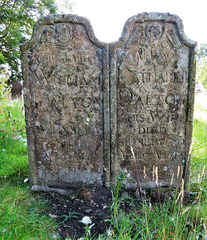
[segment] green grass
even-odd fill
[[[191,190],[194,191],[202,191],[202,196],[207,199],[207,173],[206,175],[207,167],[207,103],[207,95],[201,94],[200,93],[196,95],[195,102],[194,124],[193,135],[193,148],[191,159]],[[202,175],[203,172],[203,175],[202,184],[200,179]]]
[[[57,227],[56,223],[48,215],[47,206],[46,202],[42,202],[38,195],[33,194],[30,192],[28,183],[23,181],[29,177],[26,134],[22,99],[12,100],[7,99],[0,102],[0,239],[10,240],[45,239],[51,239],[55,238],[58,239],[55,234],[55,230]]]
[[[0,183],[7,179],[12,182],[23,181],[27,177],[29,173],[28,168],[28,160],[27,151],[26,136],[24,115],[22,110],[23,108],[23,104],[21,99],[13,100],[7,100],[9,99],[1,101],[0,114]]]
[[[11,184],[7,184],[0,188],[0,235],[1,239],[10,240],[39,239],[51,239],[55,232],[56,225],[54,223],[46,214],[46,204],[39,199],[31,194],[26,186],[11,186]]]
[[[130,205],[129,213],[126,214],[122,209],[117,209],[117,205],[121,205],[120,200],[114,197],[114,201],[112,203],[112,208],[111,230],[111,239],[157,239],[203,239],[205,235],[205,229],[207,222],[206,215],[207,217],[207,204],[206,200],[202,199],[202,191],[199,191],[196,195],[192,203],[184,204],[180,199],[177,201],[180,191],[175,192],[174,199],[169,201],[165,201],[161,204],[160,202],[153,204],[150,203],[149,199],[141,198],[139,203],[141,206],[137,207],[133,199],[129,197],[121,201],[127,201]],[[112,191],[116,192],[120,189],[120,185],[124,187],[121,177],[123,175],[123,171],[117,179],[117,187]],[[105,239],[106,235],[99,238],[101,239]],[[113,213],[116,210],[116,217]],[[200,181],[200,186],[202,186],[202,181]]]
[[[21,181],[25,179],[29,175],[28,166],[27,146],[24,145],[25,143],[19,140],[14,140],[10,138],[6,141],[1,141],[0,158],[0,183],[6,179],[14,183],[18,181]]]
[[[163,203],[152,204],[148,201],[144,199],[139,201],[139,206],[130,198],[127,200],[131,205],[130,211],[126,213],[120,207],[125,200],[118,197],[119,190],[124,187],[123,182],[126,176],[122,174],[118,176],[117,185],[112,187],[114,199],[110,208],[112,217],[110,221],[111,225],[108,233],[99,236],[97,239],[153,239],[205,239],[207,224],[207,176],[205,167],[207,163],[207,96],[197,94],[195,104],[195,116],[193,134],[193,146],[191,162],[191,190],[195,195],[193,201],[187,204],[183,204],[180,200],[176,201],[180,190],[179,190],[173,201],[167,201]],[[38,195],[30,192],[28,183],[23,182],[29,176],[25,127],[24,116],[21,100],[3,100],[0,104],[0,239],[52,239],[56,237],[55,233],[57,226],[53,220],[48,215],[47,202],[43,202]],[[91,239],[88,234],[87,239]]]

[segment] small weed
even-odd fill
[[[91,232],[91,228],[95,225],[90,223],[92,223],[92,219],[91,221],[90,217],[86,216],[84,216],[80,222],[82,222],[85,226],[85,235],[87,236],[81,239],[88,240],[90,240]]]
[[[121,189],[126,188],[126,186],[125,182],[128,180],[132,180],[131,178],[127,177],[127,172],[125,171],[120,170],[119,174],[116,177],[116,184],[110,183],[111,190],[112,196],[112,203],[110,207],[110,212],[112,213],[113,217],[113,219],[116,219],[118,215],[118,212],[120,205],[125,198],[126,198],[125,196],[120,198],[119,197],[119,193]]]
[[[72,219],[73,218],[79,219],[78,218],[79,213],[72,211],[74,212],[69,211],[68,214],[69,215],[63,215],[60,217],[64,219],[63,220],[61,223],[63,223],[67,222],[67,221]]]

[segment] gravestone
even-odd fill
[[[32,179],[33,184],[52,186],[66,186],[69,184],[77,185],[82,184],[92,185],[94,184],[101,185],[103,180],[103,106],[103,57],[104,45],[96,40],[88,23],[85,19],[74,16],[64,16],[54,16],[39,20],[35,27],[31,41],[24,46],[23,55],[23,67],[25,86],[25,99],[29,157]]]
[[[114,181],[114,177],[121,169],[126,171],[136,182],[128,181],[128,187],[135,187],[153,188],[157,186],[180,187],[183,179],[188,185],[193,114],[195,67],[194,51],[196,43],[188,39],[184,34],[182,22],[176,15],[156,13],[142,13],[129,19],[126,23],[121,37],[117,42],[106,44],[99,41],[95,37],[90,23],[84,18],[73,15],[52,15],[41,19],[36,23],[31,40],[21,46],[25,104],[29,160],[32,186],[52,187],[57,188],[102,185],[108,185],[108,181]]]
[[[11,91],[12,95],[12,97],[20,97],[22,94],[22,84],[20,82],[16,81],[12,83]]]
[[[114,109],[114,115],[112,134],[115,140],[114,145],[112,149],[113,153],[114,164],[121,167],[127,170],[132,177],[136,179],[139,184],[144,187],[151,188],[156,187],[156,173],[160,186],[171,186],[181,185],[182,179],[187,174],[189,166],[189,156],[192,128],[194,92],[194,80],[195,68],[193,48],[195,43],[187,39],[184,34],[182,24],[176,16],[171,16],[160,14],[151,14],[147,21],[143,15],[130,19],[125,26],[121,41],[111,44],[112,75],[114,79],[112,82],[112,109]]]

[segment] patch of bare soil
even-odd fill
[[[56,193],[41,193],[41,195],[44,199],[46,198],[51,208],[49,215],[59,224],[58,232],[62,239],[68,238],[75,239],[85,236],[85,225],[81,221],[84,216],[89,216],[94,224],[94,225],[91,229],[91,235],[96,236],[105,232],[109,226],[110,223],[105,220],[110,218],[108,207],[111,202],[111,194],[110,189],[105,188],[101,187],[97,188],[83,189],[68,197],[60,195]]]

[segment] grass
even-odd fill
[[[174,194],[174,200],[167,200],[160,204],[160,202],[153,204],[151,204],[149,200],[143,198],[140,202],[141,206],[142,207],[138,207],[133,203],[133,199],[131,199],[131,204],[130,208],[129,213],[126,214],[122,209],[119,209],[116,214],[116,218],[112,217],[111,224],[112,233],[110,239],[157,239],[199,239],[203,239],[206,234],[205,229],[207,222],[206,218],[207,214],[206,206],[207,206],[206,202],[201,200],[201,192],[198,193],[195,198],[193,203],[184,204],[180,201],[176,201],[179,192]],[[119,182],[118,186],[122,185]]]
[[[196,96],[195,101],[194,125],[193,134],[193,148],[191,162],[191,187],[192,191],[198,191],[202,190],[202,193],[204,198],[207,198],[207,179],[206,168],[204,175],[202,183],[202,189],[201,188],[200,180],[199,179],[201,176],[203,170],[207,164],[207,104],[206,106],[207,99],[207,95],[202,94],[198,93]]]
[[[28,169],[28,165],[27,148],[22,141],[18,140],[14,140],[10,138],[6,141],[5,140],[1,142],[0,157],[0,181],[4,180],[2,179],[7,179],[15,183],[16,182],[20,180],[21,181],[27,177],[28,177],[29,173]]]
[[[193,199],[188,204],[184,204],[179,197],[180,190],[178,189],[174,196],[174,200],[153,204],[146,198],[142,198],[138,199],[139,205],[135,200],[130,198],[119,198],[119,191],[125,187],[123,183],[127,176],[122,172],[117,177],[117,185],[111,186],[113,199],[112,204],[110,207],[111,213],[110,227],[106,233],[96,239],[144,239],[205,239],[207,235],[207,176],[205,167],[207,163],[207,104],[207,95],[197,94],[195,104],[195,114],[193,136],[193,148],[191,162],[191,190],[193,193]],[[21,99],[17,100],[8,100],[1,100],[0,107],[0,239],[26,239],[60,239],[56,233],[57,224],[48,215],[47,202],[43,202],[38,195],[30,192],[28,183],[23,181],[29,177],[26,138],[24,116]],[[126,211],[121,207],[126,200],[130,206],[130,210]],[[90,229],[90,224],[86,230],[86,235],[85,239],[92,239],[89,233]],[[62,217],[77,217],[70,214]]]
[[[39,196],[31,193],[27,181],[29,175],[27,151],[26,134],[23,107],[23,103],[21,99],[12,100],[8,99],[5,99],[0,102],[0,239],[5,240],[13,239],[17,240],[38,239],[58,239],[58,237],[55,233],[55,229],[57,228],[57,224],[48,215],[47,204],[40,199]]]
[[[26,140],[26,136],[24,115],[22,110],[23,108],[22,101],[21,99],[11,100],[8,99],[1,101],[0,114],[0,184],[3,179],[7,179],[15,183],[16,182],[25,179],[29,175],[28,166],[27,147]]]
[[[26,186],[18,186],[20,185],[13,186],[10,184],[6,184],[0,188],[0,233],[1,239],[9,240],[10,239],[20,240],[33,239],[51,239],[55,233],[56,224],[47,216],[46,211],[46,204],[39,199],[31,194]]]

